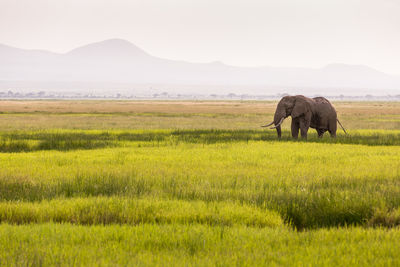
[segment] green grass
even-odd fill
[[[136,142],[142,141],[146,145],[161,146],[176,145],[180,143],[208,144],[219,143],[228,143],[244,141],[276,141],[277,137],[275,131],[255,130],[229,130],[213,129],[211,130],[155,130],[107,131],[91,130],[91,131],[67,130],[32,131],[0,133],[0,152],[25,152],[41,150],[58,150],[63,151],[81,149],[95,149],[99,148],[121,146],[123,141]],[[311,132],[306,142],[344,144],[354,144],[378,146],[395,146],[400,145],[400,131],[390,130],[354,130],[347,134],[339,133],[338,137],[334,139],[327,137],[321,139],[315,134]],[[284,131],[282,141],[293,141],[288,131]],[[300,139],[299,142],[304,141]]]
[[[223,130],[195,131],[123,131],[110,132],[93,131],[84,133],[71,131],[28,132],[12,135],[13,140],[37,141],[43,139],[56,144],[60,140],[89,140],[110,142],[113,146],[94,150],[83,149],[62,151],[46,150],[27,153],[0,153],[0,160],[3,167],[0,171],[0,199],[4,201],[38,201],[62,198],[101,196],[139,198],[145,197],[175,200],[214,202],[230,201],[253,205],[278,212],[285,221],[298,229],[350,225],[367,225],[378,209],[387,209],[389,214],[400,206],[400,147],[396,146],[398,132],[392,131],[386,135],[382,132],[359,131],[357,137],[340,136],[335,140],[329,138],[306,141],[269,140],[268,135],[260,131],[227,131]],[[354,144],[349,144],[349,138],[354,138]]]
[[[216,226],[226,226],[243,225],[257,227],[283,227],[283,222],[279,214],[252,206],[236,204],[235,203],[190,201],[143,199],[117,198],[115,197],[110,198],[99,197],[97,198],[85,198],[59,199],[37,203],[23,202],[4,202],[0,203],[0,222],[18,224],[54,222],[89,225],[96,224],[126,224],[135,225],[147,223],[160,224],[204,224]]]
[[[258,266],[263,265],[399,265],[400,185],[400,137],[398,104],[362,103],[341,103],[338,108],[344,110],[340,117],[348,130],[348,136],[339,130],[335,140],[326,135],[320,140],[312,129],[307,140],[292,140],[288,130],[289,122],[285,121],[282,139],[278,140],[275,131],[258,127],[272,116],[270,112],[263,116],[264,103],[271,112],[274,103],[232,102],[220,107],[214,103],[153,103],[141,102],[132,108],[128,102],[33,102],[28,105],[18,102],[5,102],[8,106],[0,118],[0,266],[95,265],[103,266],[128,265]]]
[[[306,265],[315,266],[396,266],[400,264],[398,253],[400,249],[400,230],[351,228],[333,229],[324,229],[302,232],[296,232],[283,228],[254,228],[242,226],[226,227],[202,225],[169,225],[147,224],[135,226],[120,225],[104,226],[77,226],[65,224],[24,225],[18,226],[4,224],[0,225],[0,264],[4,266],[43,266],[66,265],[101,266],[251,266],[302,266]]]

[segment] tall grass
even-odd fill
[[[140,141],[148,143],[145,145],[175,145],[181,143],[206,144],[257,141],[278,141],[275,131],[249,130],[215,130],[144,130],[122,131],[82,131],[60,130],[29,132],[18,132],[4,133],[0,134],[0,152],[25,152],[41,150],[58,150],[63,151],[79,149],[95,149],[99,148],[119,146],[121,141],[138,142]],[[341,134],[335,139],[327,137],[321,139],[316,136],[311,134],[306,142],[345,144],[375,145],[395,146],[400,145],[400,131],[383,131],[360,130],[351,132],[347,135]],[[280,141],[293,141],[288,131],[284,131],[284,136]]]
[[[83,140],[93,138],[116,143],[110,148],[91,150],[75,150],[67,152],[49,151],[39,151],[32,153],[0,153],[0,200],[39,201],[60,198],[99,196],[150,197],[195,201],[199,200],[208,202],[225,201],[240,202],[279,212],[284,220],[299,229],[346,225],[367,225],[379,207],[388,210],[388,214],[400,206],[400,148],[394,145],[372,146],[341,144],[335,140],[325,139],[312,142],[296,141],[267,141],[243,140],[243,136],[262,136],[262,132],[247,132],[233,136],[230,131],[175,131],[164,131],[104,132],[73,133],[66,131],[65,136]],[[14,136],[14,140],[25,139],[34,133],[26,133],[21,136]],[[358,133],[369,141],[370,132],[362,131]],[[42,132],[40,139],[54,134]],[[387,138],[384,134],[377,132],[378,138]],[[395,133],[388,143],[396,142]],[[57,133],[57,138],[64,137],[63,133]]]
[[[39,266],[70,265],[129,266],[133,265],[152,266],[267,266],[275,265],[292,266],[310,265],[315,266],[395,266],[400,264],[398,253],[400,249],[400,229],[364,229],[360,228],[324,229],[312,231],[296,232],[283,228],[255,228],[240,226],[227,227],[219,226],[171,224],[167,225],[147,224],[135,226],[77,226],[65,224],[24,225],[18,226],[4,224],[0,226],[0,266]]]
[[[129,224],[134,225],[146,223],[163,224],[201,224],[225,226],[242,225],[257,227],[283,227],[283,221],[277,213],[258,208],[254,206],[242,205],[238,203],[216,202],[187,201],[146,199],[110,198],[99,197],[97,198],[85,198],[59,199],[37,203],[23,202],[4,202],[0,203],[0,222],[20,224],[54,222],[63,223],[86,224]]]
[[[288,120],[283,123],[283,138],[278,140],[274,130],[260,130],[259,125],[271,119],[276,103],[254,102],[188,102],[64,101],[4,102],[0,106],[0,266],[97,265],[101,266],[116,265],[186,265],[251,266],[274,265],[399,265],[400,185],[400,158],[399,103],[337,103],[338,116],[350,134],[345,136],[339,129],[337,139],[331,139],[328,134],[319,140],[314,130],[310,130],[308,141],[290,139]]]

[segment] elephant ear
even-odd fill
[[[296,98],[295,104],[291,113],[292,118],[296,118],[302,116],[303,114],[306,115],[310,110],[309,105],[304,99],[298,98],[297,100]]]

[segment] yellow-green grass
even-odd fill
[[[80,130],[54,130],[32,131],[19,131],[0,133],[0,152],[26,152],[40,150],[57,150],[64,151],[78,149],[91,149],[131,145],[132,142],[142,142],[144,146],[155,146],[176,145],[180,143],[210,144],[213,143],[227,143],[245,141],[278,141],[275,133],[271,131],[255,130],[222,130],[213,129],[211,130],[127,130],[112,131],[88,130],[84,131]],[[372,145],[383,145],[387,146],[400,145],[400,131],[392,130],[352,130],[347,134],[339,133],[338,138],[317,138],[316,133],[310,133],[307,142]],[[288,131],[284,131],[283,138],[279,141],[293,141]],[[300,142],[305,140],[299,139]]]
[[[136,226],[78,226],[65,224],[24,225],[18,226],[4,224],[0,226],[0,266],[55,266],[59,265],[98,266],[272,266],[277,265],[294,266],[396,266],[400,264],[399,252],[400,248],[400,229],[367,229],[359,228],[321,229],[313,231],[297,232],[282,228],[254,228],[242,226],[227,227],[218,226],[173,224],[169,225],[145,224]]]
[[[257,227],[283,227],[283,221],[277,212],[273,212],[253,206],[243,205],[239,203],[217,202],[189,201],[144,199],[136,199],[116,197],[90,197],[88,198],[57,199],[48,201],[44,200],[39,203],[22,202],[18,201],[12,202],[0,202],[0,222],[18,224],[51,222],[81,224],[91,225],[94,224],[126,224],[135,225],[147,223],[160,224],[201,224],[225,226],[243,225]]]
[[[388,132],[358,131],[353,140],[343,136],[336,139],[313,139],[308,142],[300,141],[276,140],[272,135],[264,140],[264,132],[210,131],[158,131],[107,132],[96,131],[82,132],[24,132],[12,136],[11,140],[48,140],[52,145],[65,138],[75,140],[97,140],[111,142],[113,146],[99,149],[86,148],[57,151],[60,145],[29,153],[0,153],[0,199],[4,201],[38,201],[46,199],[97,196],[146,197],[192,201],[237,201],[276,211],[289,223],[298,228],[312,228],[324,226],[336,226],[352,224],[367,225],[377,209],[382,208],[390,211],[400,206],[400,148],[397,144],[399,133],[395,131]]]
[[[180,265],[258,266],[269,265],[399,265],[400,181],[400,103],[346,102],[335,103],[341,121],[349,131],[347,136],[339,128],[337,139],[318,139],[314,130],[310,130],[308,140],[291,140],[289,131],[290,119],[284,122],[283,139],[277,140],[275,130],[259,129],[260,124],[271,121],[276,102],[263,102],[101,101],[0,101],[0,222],[0,266],[95,265]]]

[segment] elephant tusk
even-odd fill
[[[266,127],[270,126],[275,122],[272,122],[269,124],[261,126],[262,127]]]
[[[281,125],[282,123],[285,118],[284,117],[282,118],[281,119],[278,124],[273,127],[269,128],[271,129],[274,129]]]

